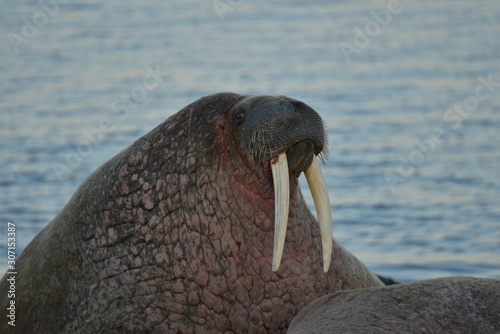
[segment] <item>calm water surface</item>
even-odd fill
[[[322,115],[329,129],[330,158],[324,170],[331,198],[334,236],[374,271],[404,281],[451,275],[467,275],[500,278],[500,84],[500,17],[500,1],[404,1],[390,13],[386,1],[232,1],[224,2],[200,1],[89,1],[70,1],[44,12],[37,1],[5,3],[0,13],[0,242],[0,268],[5,271],[7,221],[17,225],[17,248],[18,252],[58,213],[90,172],[187,104],[204,95],[222,91],[256,94],[283,94],[305,101]],[[156,69],[161,73],[154,88],[144,90],[143,79]],[[96,132],[103,120],[113,127],[89,145],[87,137]],[[313,203],[307,190],[303,191],[309,205]],[[26,21],[39,27],[30,30]]]

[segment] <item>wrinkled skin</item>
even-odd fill
[[[322,268],[322,252],[318,224],[305,203],[298,186],[297,177],[310,161],[313,153],[318,154],[325,143],[323,125],[314,111],[302,103],[285,97],[250,97],[229,93],[221,93],[202,98],[186,107],[99,168],[81,185],[65,208],[26,248],[17,261],[16,331],[20,332],[67,333],[136,332],[262,332],[284,332],[296,314],[314,299],[334,291],[383,285],[380,281],[350,253],[334,242],[331,267],[326,275]],[[280,268],[276,273],[271,270],[274,210],[273,186],[268,158],[288,150],[290,154],[291,201],[285,247]],[[259,152],[252,149],[245,132],[249,126],[258,127],[261,111],[270,115],[260,126],[267,128],[268,135],[258,135]],[[5,275],[0,284],[0,332],[5,333],[13,328],[6,325],[7,287]],[[290,127],[263,125],[287,117],[287,110],[317,121],[310,122],[305,119]],[[281,137],[287,137],[278,144],[268,144]],[[283,133],[271,134],[276,127]]]
[[[343,333],[347,334],[402,333],[416,333],[454,334],[469,333],[496,334],[500,333],[500,280],[494,279],[463,277],[446,277],[381,288],[371,288],[339,292],[319,298],[302,310],[293,321],[288,332],[290,334]]]

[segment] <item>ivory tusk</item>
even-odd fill
[[[332,219],[330,207],[330,203],[327,190],[326,189],[325,181],[316,157],[314,157],[312,163],[304,173],[309,186],[317,213],[319,222],[322,242],[323,256],[323,266],[325,274],[328,270],[330,265],[332,252]]]
[[[271,167],[273,179],[275,198],[275,227],[273,253],[272,270],[276,272],[279,268],[282,256],[285,241],[289,211],[290,193],[290,186],[287,157],[286,158],[286,153],[282,153],[271,161]]]

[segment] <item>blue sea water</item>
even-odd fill
[[[330,191],[334,237],[376,272],[403,282],[442,276],[463,275],[500,278],[500,13],[499,1],[464,1],[283,1],[212,0],[180,1],[73,1],[41,1],[5,2],[0,12],[0,250],[0,270],[6,270],[7,222],[16,224],[16,249],[18,253],[58,213],[90,172],[187,104],[204,95],[222,91],[256,94],[284,94],[306,102],[322,115],[328,127],[331,156],[323,170]],[[158,72],[157,80],[144,82],[153,70]],[[312,206],[310,195],[304,187],[307,202]]]

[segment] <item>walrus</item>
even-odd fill
[[[330,208],[317,159],[326,159],[327,138],[322,118],[306,103],[284,96],[255,96],[230,93],[220,93],[201,98],[187,106],[101,166],[84,181],[64,208],[27,246],[16,262],[16,330],[20,332],[67,333],[151,332],[156,333],[234,332],[273,333],[285,332],[294,316],[314,299],[335,291],[384,285],[381,281],[354,256],[332,239]],[[298,177],[305,172],[317,207],[319,223],[308,208],[298,186]],[[8,283],[6,274],[0,284],[0,332],[13,331],[6,316]]]
[[[500,280],[496,279],[465,277],[443,277],[381,288],[377,287],[337,292],[317,299],[300,311],[291,324],[288,334],[296,334],[343,333],[348,334],[399,333],[416,333],[457,334],[467,333],[496,334],[500,333]]]

